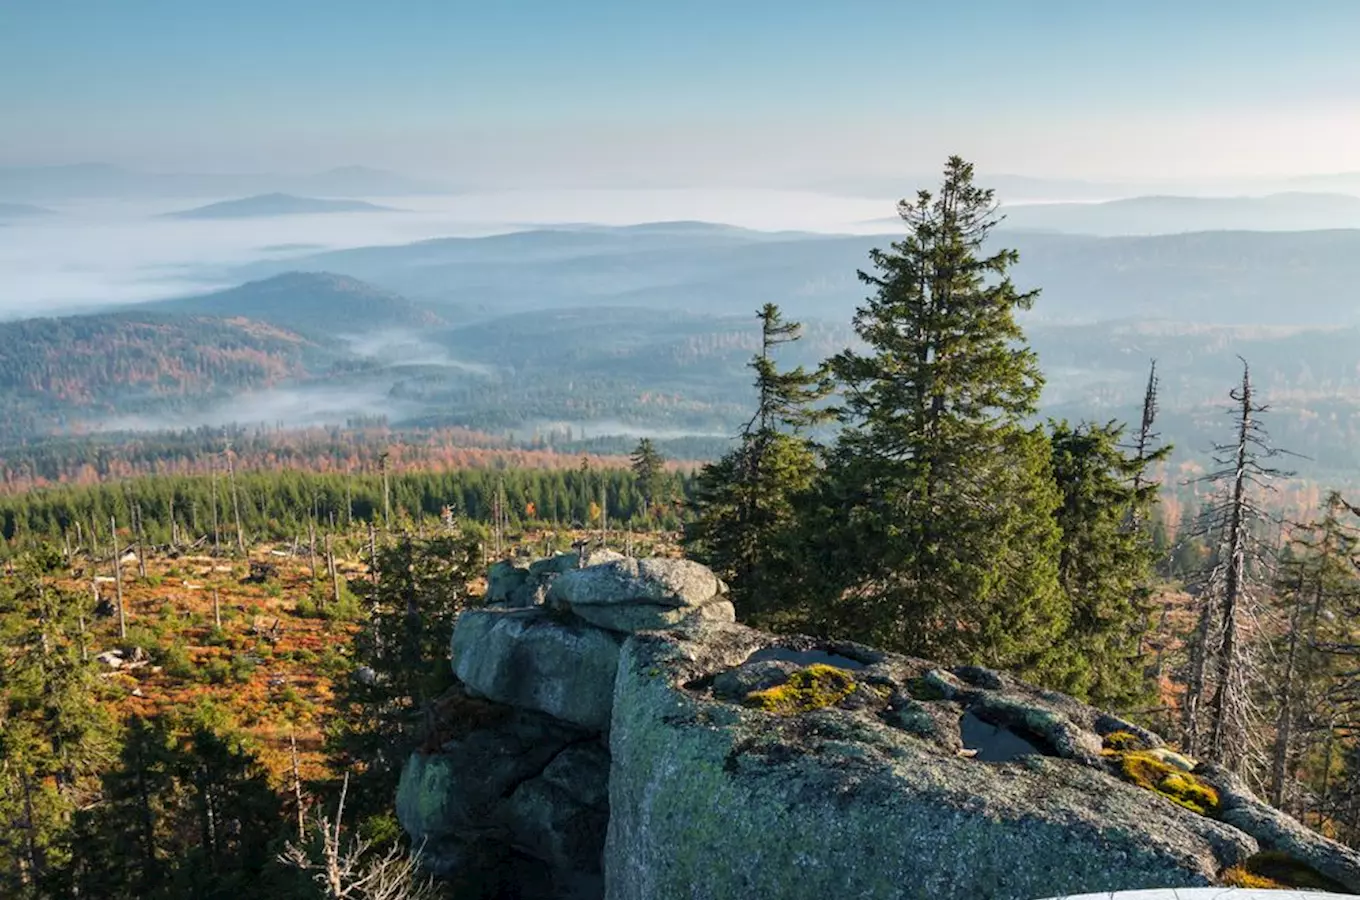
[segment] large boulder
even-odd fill
[[[623,554],[604,548],[596,548],[557,554],[531,561],[524,558],[516,558],[495,563],[488,570],[485,598],[487,604],[515,608],[525,608],[544,604],[553,581],[562,574],[587,567],[624,559]]]
[[[1097,720],[1111,729],[1118,722],[1074,701],[1004,679],[994,673],[944,672],[928,663],[848,645],[815,647],[733,626],[697,625],[686,631],[634,635],[625,645],[619,666],[611,732],[610,819],[605,853],[606,895],[611,900],[653,900],[694,894],[713,900],[759,897],[818,900],[833,896],[986,900],[1165,886],[1212,886],[1221,870],[1242,862],[1259,849],[1255,838],[1113,776],[1090,752]],[[715,683],[726,693],[752,688],[736,702],[714,694]],[[753,670],[731,675],[755,656]],[[984,727],[966,728],[970,716]]]
[[[620,646],[619,637],[539,608],[509,610],[481,609],[463,612],[455,626],[451,647],[454,672],[472,694],[514,706],[542,712],[568,723],[600,732],[609,727],[614,681]]]
[[[599,627],[622,633],[670,628],[692,617],[731,622],[735,620],[734,610],[724,596],[726,587],[709,568],[689,560],[658,558],[641,559],[623,558],[563,573],[550,585],[546,600],[550,606],[569,610],[579,617]]]

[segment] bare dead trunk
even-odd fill
[[[123,591],[122,577],[121,573],[122,567],[117,537],[116,518],[111,517],[110,521],[116,594],[117,612],[118,616],[120,640],[125,640],[127,636],[127,630]]]

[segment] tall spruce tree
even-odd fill
[[[649,516],[655,505],[661,500],[665,485],[665,459],[649,438],[641,438],[630,457],[631,468],[634,475],[637,489],[642,495],[644,506],[644,514]]]
[[[1062,535],[1057,574],[1070,608],[1068,626],[1054,664],[1058,669],[1047,674],[1047,683],[1102,706],[1124,706],[1144,698],[1150,687],[1141,658],[1141,639],[1148,627],[1148,587],[1153,575],[1154,551],[1151,532],[1143,526],[1155,501],[1158,484],[1148,481],[1146,469],[1165,458],[1171,448],[1149,448],[1143,440],[1129,457],[1119,447],[1125,428],[1117,423],[1071,425],[1065,421],[1050,423],[1053,474],[1063,500],[1055,515]]]
[[[998,219],[992,192],[973,185],[973,166],[952,156],[938,194],[923,191],[898,207],[909,232],[903,240],[871,254],[874,272],[859,275],[875,292],[857,312],[853,324],[868,351],[846,350],[831,361],[845,394],[841,415],[845,427],[829,459],[829,479],[814,529],[821,537],[808,556],[826,577],[831,628],[895,649],[952,661],[971,661],[1032,671],[1068,624],[1057,574],[1059,530],[1053,514],[1059,502],[1044,434],[1025,423],[1035,414],[1042,381],[1035,354],[1027,346],[1014,313],[1031,306],[1038,292],[1019,292],[1006,273],[1019,257],[1013,250],[991,250],[984,245]]]
[[[728,581],[738,613],[745,623],[796,628],[804,614],[788,579],[792,570],[787,557],[796,523],[796,500],[811,488],[820,469],[815,445],[804,430],[830,419],[830,412],[817,406],[832,390],[825,368],[810,373],[801,366],[781,372],[774,356],[778,348],[801,338],[801,324],[785,320],[777,304],[766,304],[756,313],[761,325],[761,347],[749,366],[755,373],[756,409],[742,432],[738,447],[700,472],[692,500],[695,517],[686,531],[686,546],[691,555],[708,563]]]

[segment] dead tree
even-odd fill
[[[1230,392],[1236,424],[1236,441],[1215,446],[1215,469],[1201,479],[1214,485],[1219,498],[1208,506],[1197,531],[1218,549],[1202,582],[1199,618],[1192,644],[1192,655],[1183,715],[1185,749],[1239,773],[1257,754],[1252,689],[1260,675],[1254,639],[1260,614],[1260,584],[1269,566],[1271,549],[1260,540],[1260,532],[1273,519],[1260,507],[1256,494],[1273,491],[1272,479],[1290,474],[1263,464],[1282,452],[1271,446],[1259,416],[1269,408],[1255,401],[1248,363],[1244,359],[1241,385]]]
[[[219,556],[221,551],[220,540],[220,529],[216,453],[209,456],[210,468],[211,510],[212,515],[213,547],[214,556]]]
[[[122,573],[122,562],[118,545],[116,517],[110,517],[111,536],[116,593],[116,600],[120,639],[125,640],[127,636],[127,629],[123,594]]]
[[[332,594],[334,602],[338,604],[341,598],[339,574],[332,545],[332,534],[328,531],[325,535],[325,551],[328,570],[332,584]]]
[[[294,729],[290,728],[289,734],[290,742],[291,770],[296,811],[297,839],[300,845],[305,841],[305,813],[298,753]]]
[[[313,858],[304,847],[288,842],[278,859],[285,864],[312,874],[326,900],[434,900],[439,894],[432,880],[420,873],[419,850],[408,855],[397,842],[385,852],[375,851],[371,842],[355,835],[347,844],[342,841],[342,825],[349,778],[346,773],[334,822],[324,815],[316,817],[314,827],[320,838],[320,858]]]
[[[1141,496],[1147,485],[1146,463],[1153,461],[1160,455],[1164,456],[1166,452],[1157,447],[1160,436],[1153,430],[1158,410],[1158,392],[1159,382],[1156,371],[1156,359],[1150,362],[1149,376],[1145,391],[1140,427],[1134,445],[1134,459],[1139,464],[1135,470],[1133,485],[1136,496]],[[1145,504],[1135,503],[1132,509],[1132,523],[1134,527],[1140,526]]]
[[[370,519],[368,531],[369,533],[370,573],[372,583],[375,589],[379,582],[380,578],[375,527]]]
[[[143,528],[141,508],[139,503],[133,503],[133,519],[136,541],[136,552],[140,577],[144,581],[148,578],[145,560],[145,550],[146,546],[145,533]]]
[[[384,529],[390,532],[391,526],[391,506],[390,499],[389,464],[390,452],[385,450],[380,455],[379,460],[383,497],[384,523]]]
[[[242,556],[246,555],[244,536],[240,512],[239,498],[234,470],[233,452],[229,441],[225,449],[234,519],[236,531],[237,549]]]

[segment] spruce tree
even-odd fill
[[[469,605],[468,584],[478,571],[480,551],[476,541],[456,532],[423,539],[408,537],[378,548],[378,567],[382,576],[375,586],[370,614],[354,637],[354,671],[337,685],[337,717],[328,742],[337,769],[351,769],[350,802],[360,819],[391,813],[391,803],[403,763],[425,732],[434,700],[452,683],[448,641],[456,618]]]
[[[631,466],[637,489],[641,494],[644,502],[644,515],[649,515],[656,504],[661,501],[665,483],[665,459],[649,438],[642,438],[630,456]]]
[[[64,840],[74,811],[97,800],[97,773],[116,752],[116,726],[104,703],[109,689],[82,648],[82,616],[89,617],[85,593],[73,595],[57,586],[65,556],[56,548],[46,544],[21,555],[0,582],[0,896],[52,896],[51,881],[71,857],[71,846]]]
[[[1064,421],[1050,424],[1053,474],[1063,500],[1055,515],[1062,535],[1057,574],[1069,607],[1069,622],[1054,663],[1056,670],[1047,674],[1046,683],[1102,706],[1125,706],[1146,696],[1149,686],[1141,659],[1141,639],[1148,626],[1148,587],[1153,575],[1154,551],[1150,532],[1140,525],[1148,519],[1158,486],[1146,478],[1146,470],[1169,454],[1169,448],[1136,447],[1132,456],[1126,456],[1119,446],[1125,428],[1117,423],[1071,425]]]
[[[818,449],[805,430],[829,419],[830,413],[817,405],[832,391],[825,368],[810,373],[801,366],[781,372],[774,357],[778,348],[801,338],[801,323],[785,321],[777,304],[766,304],[756,313],[761,325],[761,348],[751,362],[757,396],[755,412],[742,431],[738,447],[699,472],[692,501],[695,517],[686,530],[687,552],[712,566],[728,583],[740,619],[751,624],[795,628],[804,624],[797,593],[789,579],[794,570],[788,555],[794,545],[797,522],[797,500],[813,487],[819,472]]]
[[[954,156],[948,161],[939,194],[923,191],[898,207],[909,232],[903,240],[871,254],[874,272],[859,275],[875,292],[857,312],[853,324],[867,351],[846,350],[831,361],[845,397],[840,416],[845,426],[829,459],[829,476],[809,563],[825,574],[830,628],[894,649],[956,662],[968,661],[1032,671],[1067,625],[1057,571],[1059,530],[1053,514],[1059,503],[1045,436],[1025,423],[1035,414],[1043,377],[1014,314],[1031,306],[1038,292],[1019,292],[1006,273],[1018,258],[1015,251],[984,246],[998,219],[992,192],[973,185],[973,166]]]

